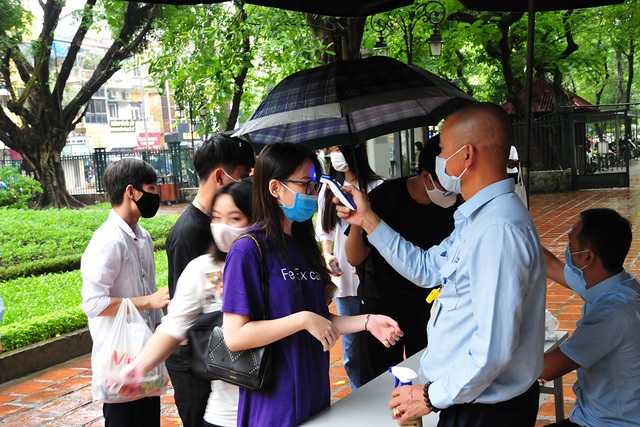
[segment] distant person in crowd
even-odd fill
[[[555,379],[573,370],[577,370],[577,380],[573,387],[576,399],[569,418],[551,425],[556,426],[640,426],[640,317],[640,284],[637,278],[626,272],[623,266],[632,241],[632,230],[628,220],[612,209],[597,208],[583,211],[569,232],[564,263],[546,249],[547,277],[579,294],[584,301],[581,316],[572,335],[556,349],[544,355],[544,368],[541,377],[547,380]]]
[[[319,164],[320,162],[322,172],[323,174],[327,172],[325,158],[325,150],[323,149],[319,149],[315,151],[318,158]]]
[[[153,244],[150,234],[138,224],[140,217],[149,218],[155,216],[161,202],[156,188],[157,176],[152,166],[138,158],[125,158],[109,164],[104,173],[103,181],[105,190],[112,207],[107,220],[95,231],[81,259],[82,289],[82,307],[88,318],[92,342],[92,365],[96,363],[113,323],[123,298],[129,298],[153,331],[163,317],[162,308],[169,303],[168,288],[156,290]],[[160,427],[160,397],[155,396],[124,403],[103,403],[103,412],[106,427]]]
[[[388,263],[380,252],[366,243],[366,237],[359,226],[352,226],[346,244],[348,260],[359,266],[362,281],[357,293],[363,304],[361,313],[380,313],[390,316],[398,322],[404,334],[396,346],[386,348],[369,336],[362,336],[358,344],[358,359],[361,384],[365,384],[395,365],[425,348],[427,344],[426,326],[429,318],[431,304],[426,301],[429,290],[415,285],[401,275]],[[371,209],[397,233],[411,243],[425,250],[439,243],[454,230],[453,215],[457,207],[457,194],[442,189],[435,172],[435,160],[440,151],[438,135],[428,141],[419,158],[419,173],[415,175],[386,181],[369,194]]]
[[[1,295],[0,298],[0,324],[1,324],[3,319],[5,308]],[[0,338],[0,355],[2,354],[3,350],[2,346],[1,337]]]
[[[338,286],[338,291],[334,299],[338,314],[344,316],[361,315],[361,299],[356,295],[360,281],[354,266],[348,263],[345,248],[347,223],[338,218],[331,190],[325,185],[319,192],[318,214],[315,231],[317,238],[321,241],[325,263],[332,275],[332,281]],[[365,143],[353,148],[349,145],[330,147],[330,175],[343,185],[351,185],[359,189],[361,183],[367,193],[382,183],[384,179],[372,170],[368,162]],[[351,389],[355,391],[360,385],[360,378],[359,369],[361,362],[357,357],[356,340],[357,334],[342,335],[343,363],[348,376]],[[355,174],[357,163],[359,176]],[[358,158],[354,159],[353,150]]]
[[[421,141],[417,141],[414,143],[415,149],[415,158],[416,160],[414,165],[412,165],[416,167],[415,168],[414,170],[417,171],[420,154],[423,149],[424,145]]]
[[[175,294],[168,306],[168,313],[136,359],[121,372],[119,379],[127,383],[133,383],[168,357],[187,337],[188,331],[201,313],[220,311],[224,290],[222,279],[226,256],[233,242],[246,231],[252,220],[251,209],[251,183],[246,180],[220,188],[213,199],[212,216],[209,232],[214,236],[214,243],[207,254],[201,255],[190,262],[184,270],[179,279]],[[205,427],[235,427],[238,407],[238,387],[223,381],[210,381],[211,389],[203,419],[199,423]]]
[[[518,179],[519,167],[519,159],[517,150],[515,146],[511,145],[508,158],[507,165],[507,175],[511,178],[517,183]]]
[[[168,285],[171,298],[175,294],[178,279],[189,262],[207,252],[214,242],[210,229],[213,201],[214,197],[218,190],[224,186],[247,177],[255,163],[255,153],[248,142],[222,134],[216,134],[201,145],[197,150],[193,158],[193,165],[199,180],[198,191],[193,201],[179,217],[166,239],[166,249],[168,260]],[[211,388],[210,382],[192,374],[189,367],[189,356],[186,352],[186,346],[179,346],[167,360],[166,365],[174,388],[175,400],[184,427],[200,427],[202,422]]]
[[[422,287],[437,289],[427,330],[428,344],[421,360],[421,370],[427,380],[426,384],[399,387],[393,390],[389,406],[398,425],[429,413],[440,411],[438,427],[508,426],[533,427],[536,421],[539,395],[538,377],[542,371],[545,321],[545,262],[536,229],[528,212],[514,191],[514,182],[506,176],[506,163],[512,138],[512,127],[506,111],[491,103],[477,103],[457,110],[445,119],[440,136],[441,151],[436,160],[436,175],[445,190],[460,194],[465,201],[454,214],[455,228],[441,243],[425,251],[405,240],[375,214],[366,198],[360,192],[349,189],[358,208],[355,212],[338,205],[338,215],[353,225],[363,228],[370,244],[382,254],[389,264],[410,281]],[[430,222],[421,226],[433,226]]]
[[[269,426],[295,426],[330,405],[329,364],[329,351],[341,334],[367,330],[390,346],[402,336],[396,322],[384,315],[366,315],[343,317],[329,314],[327,288],[332,287],[330,277],[314,235],[312,217],[316,211],[319,187],[320,165],[314,152],[298,144],[277,143],[267,145],[258,156],[253,178],[253,214],[257,225],[248,231],[257,239],[261,248],[262,258],[255,243],[248,238],[238,239],[228,252],[224,274],[223,322],[224,338],[230,350],[237,351],[268,345],[272,346],[271,382],[259,390],[240,389],[238,415],[238,427]],[[269,320],[262,320],[264,305],[261,284],[263,262],[266,269]]]

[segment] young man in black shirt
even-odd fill
[[[431,290],[418,287],[395,271],[375,248],[369,246],[361,228],[352,226],[345,246],[349,264],[358,266],[360,281],[358,295],[362,300],[362,313],[376,313],[388,315],[398,322],[404,334],[397,344],[388,348],[362,334],[358,338],[357,345],[360,363],[360,384],[363,385],[402,361],[426,347],[427,343],[426,328],[430,315],[430,304],[425,301]],[[440,153],[439,140],[437,135],[428,141],[419,154],[417,175],[387,180],[369,193],[372,210],[404,238],[415,245],[425,249],[439,243],[455,229],[453,215],[458,206],[457,195],[445,191],[440,187],[435,171],[435,158]]]
[[[247,177],[255,163],[255,153],[248,142],[222,134],[217,134],[202,144],[193,156],[193,164],[199,179],[199,188],[196,196],[177,221],[167,237],[166,248],[168,259],[168,284],[170,296],[173,297],[178,279],[186,266],[190,261],[207,252],[213,243],[210,225],[214,194],[223,186]],[[175,402],[184,427],[201,427],[207,402],[211,389],[210,381],[192,375],[189,368],[189,354],[185,351],[187,346],[181,346],[165,361],[174,389]]]

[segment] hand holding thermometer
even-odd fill
[[[327,184],[335,196],[339,199],[341,203],[347,207],[352,210],[356,210],[356,206],[352,198],[348,193],[343,190],[341,185],[334,179],[328,175],[322,175],[319,182]]]

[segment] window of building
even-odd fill
[[[92,99],[89,104],[85,118],[85,123],[101,123],[105,124],[108,123],[106,107],[106,101],[103,99]]]
[[[114,103],[109,103],[109,117],[112,118],[116,119],[119,117],[118,110],[118,104]]]

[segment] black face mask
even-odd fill
[[[138,208],[142,217],[145,218],[150,218],[156,215],[160,205],[160,198],[159,194],[151,193],[141,190],[143,194],[138,200],[134,200],[134,202]]]

